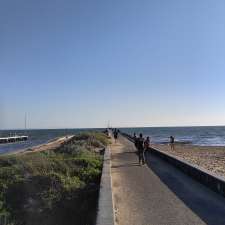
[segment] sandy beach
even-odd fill
[[[33,152],[38,152],[43,151],[56,149],[57,148],[62,144],[68,141],[75,136],[73,135],[69,135],[71,136],[66,136],[62,137],[52,140],[45,144],[42,144],[37,146],[31,147],[33,148],[23,149],[23,150],[11,153],[12,154],[23,154]]]
[[[208,147],[179,144],[175,144],[174,149],[170,149],[172,148],[167,144],[152,144],[152,147],[168,153],[177,157],[179,157],[185,160],[190,163],[191,163],[208,170],[220,176],[221,176],[225,177],[225,147]]]

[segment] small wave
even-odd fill
[[[193,144],[193,142],[191,141],[175,141],[175,144],[186,145],[190,144],[189,145]],[[163,141],[159,142],[156,143],[160,144],[170,144],[170,142],[166,141]]]

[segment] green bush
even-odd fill
[[[53,151],[37,152],[28,152],[25,154],[16,154],[8,156],[4,156],[0,157],[0,215],[6,215],[10,220],[12,225],[34,225],[39,224],[52,225],[63,224],[62,220],[68,224],[90,224],[96,207],[96,202],[97,198],[102,166],[102,156],[93,149],[98,148],[102,148],[109,143],[107,136],[101,133],[93,132],[87,132],[75,136],[72,140]]]

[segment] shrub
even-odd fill
[[[12,225],[34,225],[38,224],[53,225],[61,224],[66,221],[66,224],[82,224],[91,223],[90,215],[93,215],[93,210],[95,210],[98,190],[102,166],[102,156],[98,153],[93,152],[93,148],[100,147],[109,143],[106,135],[94,132],[88,132],[75,136],[72,140],[55,150],[42,152],[28,152],[25,154],[17,154],[9,156],[2,156],[0,159],[0,215],[6,215],[10,220]]]

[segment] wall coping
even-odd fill
[[[114,212],[112,194],[112,189],[111,170],[111,150],[109,146],[105,149],[103,166],[99,195],[98,209],[97,216],[97,220],[96,225],[114,225]]]

